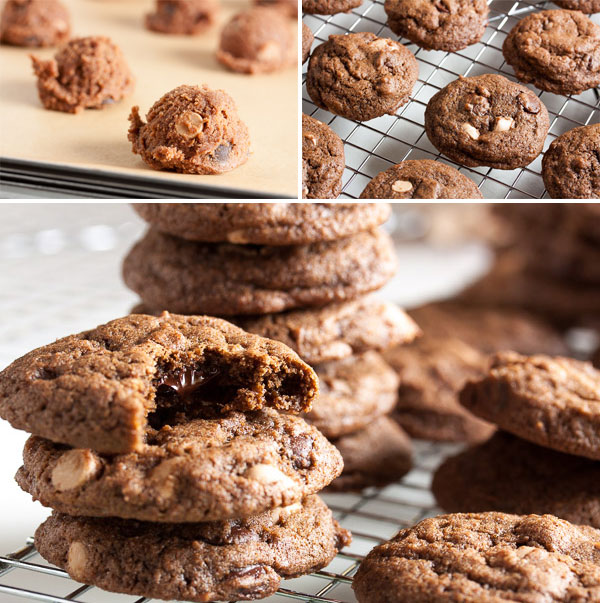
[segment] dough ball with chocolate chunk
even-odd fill
[[[271,8],[258,6],[235,15],[225,26],[222,31],[220,45],[216,55],[219,62],[234,71],[253,74],[271,72],[296,64],[296,44],[289,22],[281,11]]]
[[[195,35],[203,32],[215,23],[219,7],[216,0],[157,0],[155,12],[146,15],[146,28],[158,32],[169,34]]]
[[[229,171],[245,163],[249,154],[250,141],[247,127],[238,116],[236,106],[232,98],[222,90],[212,90],[205,86],[193,86],[183,85],[166,94],[154,104],[147,115],[147,124],[140,118],[139,107],[134,106],[129,118],[131,123],[128,137],[132,144],[133,152],[140,155],[147,164],[154,169],[197,174],[217,174]]]
[[[26,47],[45,47],[58,45],[67,41],[70,34],[70,19],[69,12],[62,3],[57,0],[8,0],[3,7],[0,23],[0,41],[5,44]]]

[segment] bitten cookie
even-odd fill
[[[160,33],[173,34],[196,35],[205,31],[215,24],[217,15],[219,11],[219,6],[216,0],[157,0],[155,12],[146,15],[146,28]]]
[[[308,60],[313,42],[314,40],[314,36],[311,30],[302,22],[302,65]]]
[[[64,5],[58,0],[7,0],[3,7],[0,19],[0,43],[24,47],[38,47],[57,46],[67,41],[70,35],[70,14]]]
[[[309,62],[306,83],[308,93],[317,106],[336,114],[351,119],[365,121],[387,114],[393,114],[408,101],[418,76],[418,64],[413,54],[400,43],[387,38],[378,38],[374,33],[362,32],[345,35],[330,35],[329,40],[314,49]]]
[[[324,14],[329,15],[344,12],[348,12],[352,9],[362,5],[362,0],[302,0],[302,11],[309,14]]]

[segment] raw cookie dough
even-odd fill
[[[168,34],[176,34],[195,35],[203,32],[212,26],[215,22],[219,7],[217,0],[157,0],[155,12],[146,16],[146,27],[151,30]]]
[[[122,99],[133,91],[134,78],[119,47],[106,37],[88,37],[73,39],[60,49],[55,58],[47,61],[31,56],[35,74],[38,78],[38,88],[40,99],[46,109],[61,111],[71,113],[77,113],[89,108],[99,109]]]
[[[309,27],[302,23],[302,65],[308,60],[313,42],[315,37]]]
[[[60,45],[68,40],[70,33],[70,15],[65,6],[58,0],[6,0],[0,18],[0,43],[25,47],[43,47]]]
[[[232,98],[222,90],[212,90],[205,86],[189,86],[185,85],[172,90],[156,102],[147,114],[147,124],[141,120],[138,106],[133,106],[129,119],[131,123],[128,137],[132,145],[132,152],[139,155],[153,169],[195,174],[220,174],[238,167],[247,161],[250,150],[250,141],[247,127],[238,116],[236,106]]]
[[[254,4],[261,6],[266,6],[275,8],[282,11],[286,15],[294,19],[298,18],[298,0],[254,0]]]
[[[345,12],[350,12],[350,10],[359,6],[362,4],[362,0],[302,0],[302,9],[304,13],[313,14],[319,14],[330,15]]]

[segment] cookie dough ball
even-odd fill
[[[47,109],[73,113],[77,113],[87,108],[99,109],[120,100],[132,92],[134,85],[134,78],[119,47],[106,37],[87,37],[73,39],[56,54],[55,58],[47,61],[32,57],[34,71],[38,78],[38,89],[41,102]]]
[[[356,8],[362,4],[362,0],[302,0],[302,8],[305,13],[312,14],[319,14],[330,15],[345,12],[349,12],[354,8]]]
[[[313,41],[314,41],[314,36],[311,30],[302,22],[302,65],[308,60]]]
[[[297,19],[298,15],[298,4],[297,0],[254,0],[254,3],[257,5],[267,6],[275,8],[282,11],[283,13],[292,18]]]
[[[57,0],[8,0],[3,8],[0,20],[0,41],[5,44],[26,47],[45,47],[58,45],[67,41],[70,34],[70,16],[63,4]]]
[[[281,12],[275,9],[257,6],[234,16],[225,26],[221,34],[220,46],[217,52],[217,59],[224,65],[234,71],[251,74],[272,72],[290,66],[296,62],[296,43],[289,22]]]
[[[147,15],[146,20],[146,27],[154,31],[169,34],[195,35],[203,32],[215,23],[219,7],[216,0],[157,0],[155,12]]]
[[[129,139],[134,153],[139,155],[153,169],[195,174],[217,174],[229,171],[245,163],[249,154],[250,141],[247,127],[238,117],[236,105],[231,97],[222,90],[212,90],[205,86],[200,87],[184,85],[172,90],[155,103],[147,115],[147,124],[139,116],[139,107],[133,107],[130,117]]]

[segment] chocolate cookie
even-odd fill
[[[311,30],[302,22],[302,65],[308,60],[313,42],[314,42],[314,36]]]
[[[503,601],[594,601],[600,588],[600,531],[588,526],[577,526],[549,515],[518,516],[498,513],[444,515],[423,520],[414,527],[402,530],[391,540],[373,549],[361,564],[351,584],[360,603],[472,601],[487,603]]]
[[[257,599],[274,594],[283,578],[289,578],[314,571],[326,566],[351,539],[350,533],[340,527],[325,504],[314,495],[300,503],[246,519],[204,523],[178,524],[147,523],[113,518],[99,519],[67,516],[56,512],[38,528],[35,535],[35,546],[42,556],[51,563],[65,569],[73,579],[111,591],[159,599],[201,601]]]
[[[119,47],[106,37],[74,38],[59,50],[54,59],[46,61],[31,56],[34,71],[38,79],[37,83],[40,100],[46,109],[78,114],[85,109],[101,109],[122,99],[130,94],[134,87],[134,78]]]
[[[576,10],[580,11],[584,13],[596,13],[600,12],[600,0],[557,0],[553,2],[562,8],[567,9]]]
[[[579,11],[563,10],[545,10],[530,14],[519,21],[510,32],[503,43],[503,54],[505,59],[513,68],[518,79],[525,83],[532,83],[542,90],[564,95],[577,94],[600,85],[600,27]]]
[[[329,303],[354,299],[385,284],[395,272],[396,258],[393,243],[388,235],[378,230],[368,231],[335,241],[283,247],[196,243],[169,236],[150,230],[143,239],[134,246],[124,261],[124,279],[128,286],[139,294],[146,305],[152,308],[168,308],[190,314],[262,314],[309,306],[323,306]]]
[[[158,230],[185,239],[207,242],[228,242],[238,244],[269,245],[298,245],[343,238],[374,227],[386,221],[391,212],[390,204],[331,203],[136,203],[131,206],[142,218]]]
[[[165,313],[160,316],[132,315],[112,321],[93,330],[66,337],[29,353],[14,362],[0,374],[0,415],[15,427],[57,442],[107,453],[117,453],[144,450],[147,425],[157,428],[191,418],[198,412],[259,409],[268,406],[292,412],[309,411],[318,389],[316,374],[296,354],[280,343],[249,334],[221,319],[201,316],[186,317]]]
[[[24,47],[43,47],[60,45],[67,41],[70,35],[70,14],[64,5],[58,0],[7,0],[4,5],[0,17],[0,43]]]
[[[427,135],[434,146],[451,159],[463,165],[474,167],[482,165],[499,169],[512,169],[528,165],[541,153],[549,127],[549,117],[546,107],[535,94],[525,87],[496,74],[487,74],[479,76],[457,79],[435,94],[428,103],[425,113],[425,127]]]
[[[503,432],[497,432],[490,440],[444,461],[435,474],[432,485],[432,490],[440,506],[448,512],[467,512],[498,511],[521,514],[551,514],[574,523],[600,527],[600,463],[583,458],[554,451],[531,443]]]
[[[407,38],[422,48],[455,52],[479,41],[483,35],[487,24],[489,10],[486,0],[386,0],[384,6],[385,11],[388,17],[388,25],[393,32],[400,36]]]
[[[452,198],[465,199],[469,198],[481,199],[482,195],[474,182],[454,168],[438,161],[428,160],[406,160],[378,174],[367,186],[360,195],[360,199],[408,199],[412,198],[431,199],[448,199]]]
[[[593,124],[570,130],[554,140],[544,155],[542,162],[542,174],[547,191],[552,198],[580,199],[600,198],[600,124]]]
[[[250,141],[247,127],[238,116],[236,106],[232,98],[223,90],[212,90],[205,86],[181,86],[166,94],[153,105],[146,117],[147,124],[140,118],[139,107],[134,106],[129,117],[130,125],[128,136],[134,154],[139,154],[150,167],[157,170],[169,170],[181,173],[204,174],[220,174],[238,167],[247,161],[250,150]]]
[[[529,357],[510,352],[497,354],[487,375],[481,380],[468,382],[460,394],[460,402],[474,414],[495,423],[502,429],[534,443],[567,453],[600,460],[600,372],[589,363],[566,358],[538,355]]]
[[[393,114],[408,101],[418,76],[418,64],[413,54],[400,43],[387,38],[380,38],[369,31],[344,35],[330,35],[329,40],[314,49],[309,62],[306,83],[307,91],[315,104],[321,108],[350,119],[365,121],[387,114]]]
[[[215,24],[217,15],[219,11],[219,6],[216,0],[157,0],[155,12],[146,16],[146,28],[160,33],[173,34],[196,35],[205,31]]]
[[[336,199],[342,190],[342,177],[345,166],[345,156],[343,143],[339,136],[327,125],[307,115],[302,114],[302,197],[316,199]]]
[[[313,14],[322,14],[329,15],[344,12],[348,12],[362,4],[362,0],[302,0],[302,9],[304,13]]]

